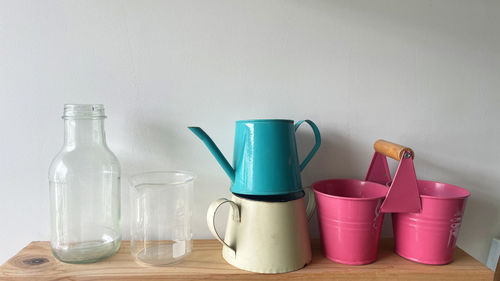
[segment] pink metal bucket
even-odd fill
[[[376,183],[350,179],[331,179],[317,182],[313,184],[318,210],[318,216],[323,253],[330,260],[344,264],[355,265],[367,264],[376,261],[378,245],[383,218],[380,208],[388,190],[386,186]]]
[[[395,242],[395,252],[405,258],[417,262],[427,264],[447,264],[451,262],[453,258],[453,252],[456,244],[467,197],[470,197],[470,192],[460,187],[439,182],[418,180],[417,185],[419,190],[421,201],[421,211],[417,213],[392,213]]]
[[[381,209],[382,212],[392,213],[395,244],[395,252],[405,258],[420,263],[437,265],[451,263],[453,256],[453,252],[456,244],[467,197],[470,196],[470,192],[458,186],[432,181],[417,180],[413,164],[414,153],[410,148],[379,139],[374,145],[375,151],[369,170],[365,179],[372,182],[389,185],[390,187]],[[392,183],[386,157],[387,156],[400,162]]]

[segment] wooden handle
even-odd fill
[[[384,140],[380,139],[375,142],[374,147],[375,151],[384,155],[392,158],[398,161],[400,161],[404,156],[405,151],[410,153],[412,158],[414,158],[414,153],[412,149],[410,148]]]

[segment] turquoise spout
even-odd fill
[[[222,153],[210,137],[199,127],[187,127],[199,138],[200,138],[207,147],[213,156],[214,156],[225,172],[229,177],[232,183],[234,183],[235,179],[235,172],[234,170]]]

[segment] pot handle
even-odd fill
[[[364,180],[386,185],[391,181],[391,176],[386,158],[389,157],[399,162],[399,164],[389,189],[380,209],[384,213],[412,213],[419,212],[422,206],[413,163],[413,159],[415,154],[411,148],[384,140],[377,140],[374,144],[375,152],[366,176]]]
[[[390,142],[385,140],[379,139],[374,144],[374,150],[379,153],[389,157],[395,160],[400,161],[403,157],[407,157],[408,159],[411,155],[412,159],[413,159],[415,155],[412,149],[395,143]],[[407,151],[409,154],[408,156],[404,156]]]
[[[321,139],[320,132],[318,128],[313,121],[309,120],[299,120],[294,126],[296,131],[303,122],[304,122],[308,123],[311,127],[313,131],[315,139],[315,144],[311,151],[306,157],[300,165],[299,167],[301,172],[303,170],[315,154],[319,148],[321,144]]]
[[[236,222],[240,222],[240,213],[238,205],[232,201],[224,198],[220,198],[211,203],[208,209],[207,214],[207,224],[211,233],[215,238],[229,249],[234,256],[236,255],[236,251],[225,242],[219,235],[216,230],[215,223],[215,216],[218,209],[221,205],[225,203],[229,203],[232,209],[233,213],[233,220]]]
[[[306,194],[307,192],[308,199],[306,207],[306,213],[307,221],[309,222],[313,215],[316,209],[316,202],[314,193],[311,187],[309,187],[305,189]]]

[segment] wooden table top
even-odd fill
[[[0,267],[0,280],[160,280],[164,279],[173,280],[258,280],[262,279],[277,280],[427,280],[468,280],[492,280],[495,273],[460,249],[455,250],[454,260],[451,264],[440,266],[424,265],[409,261],[393,253],[393,240],[389,238],[382,238],[379,247],[378,260],[372,264],[359,266],[351,266],[339,264],[326,259],[321,253],[319,240],[312,240],[313,256],[312,263],[300,270],[282,274],[257,274],[238,269],[226,263],[221,254],[221,244],[215,240],[195,240],[192,253],[182,261],[174,265],[161,267],[153,267],[137,264],[130,253],[130,241],[123,241],[120,250],[111,258],[92,264],[68,264],[60,262],[51,255],[49,242],[32,242]]]

